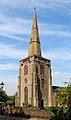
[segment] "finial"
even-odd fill
[[[36,7],[33,8],[36,10]]]

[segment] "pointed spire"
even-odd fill
[[[34,8],[34,16],[33,23],[32,27],[38,27],[37,22],[36,10],[36,8]]]
[[[33,21],[31,34],[30,41],[29,51],[28,56],[31,56],[36,55],[40,57],[41,57],[41,52],[40,43],[38,29],[37,19],[36,12],[36,8],[34,8],[34,16]]]

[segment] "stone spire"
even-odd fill
[[[34,16],[33,21],[31,34],[30,41],[29,50],[28,55],[29,57],[34,55],[38,55],[36,56],[41,57],[41,52],[40,43],[38,29],[37,19],[36,12],[36,8],[34,8]]]

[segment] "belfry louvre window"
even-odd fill
[[[40,74],[44,74],[44,65],[41,65],[40,68]]]
[[[24,75],[27,75],[28,73],[28,66],[26,64],[24,67]]]
[[[24,89],[24,102],[27,103],[28,103],[28,88],[26,86]]]

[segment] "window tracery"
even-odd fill
[[[41,65],[40,68],[40,74],[44,74],[44,65]]]
[[[24,67],[24,75],[27,75],[28,73],[28,66],[26,64]]]

